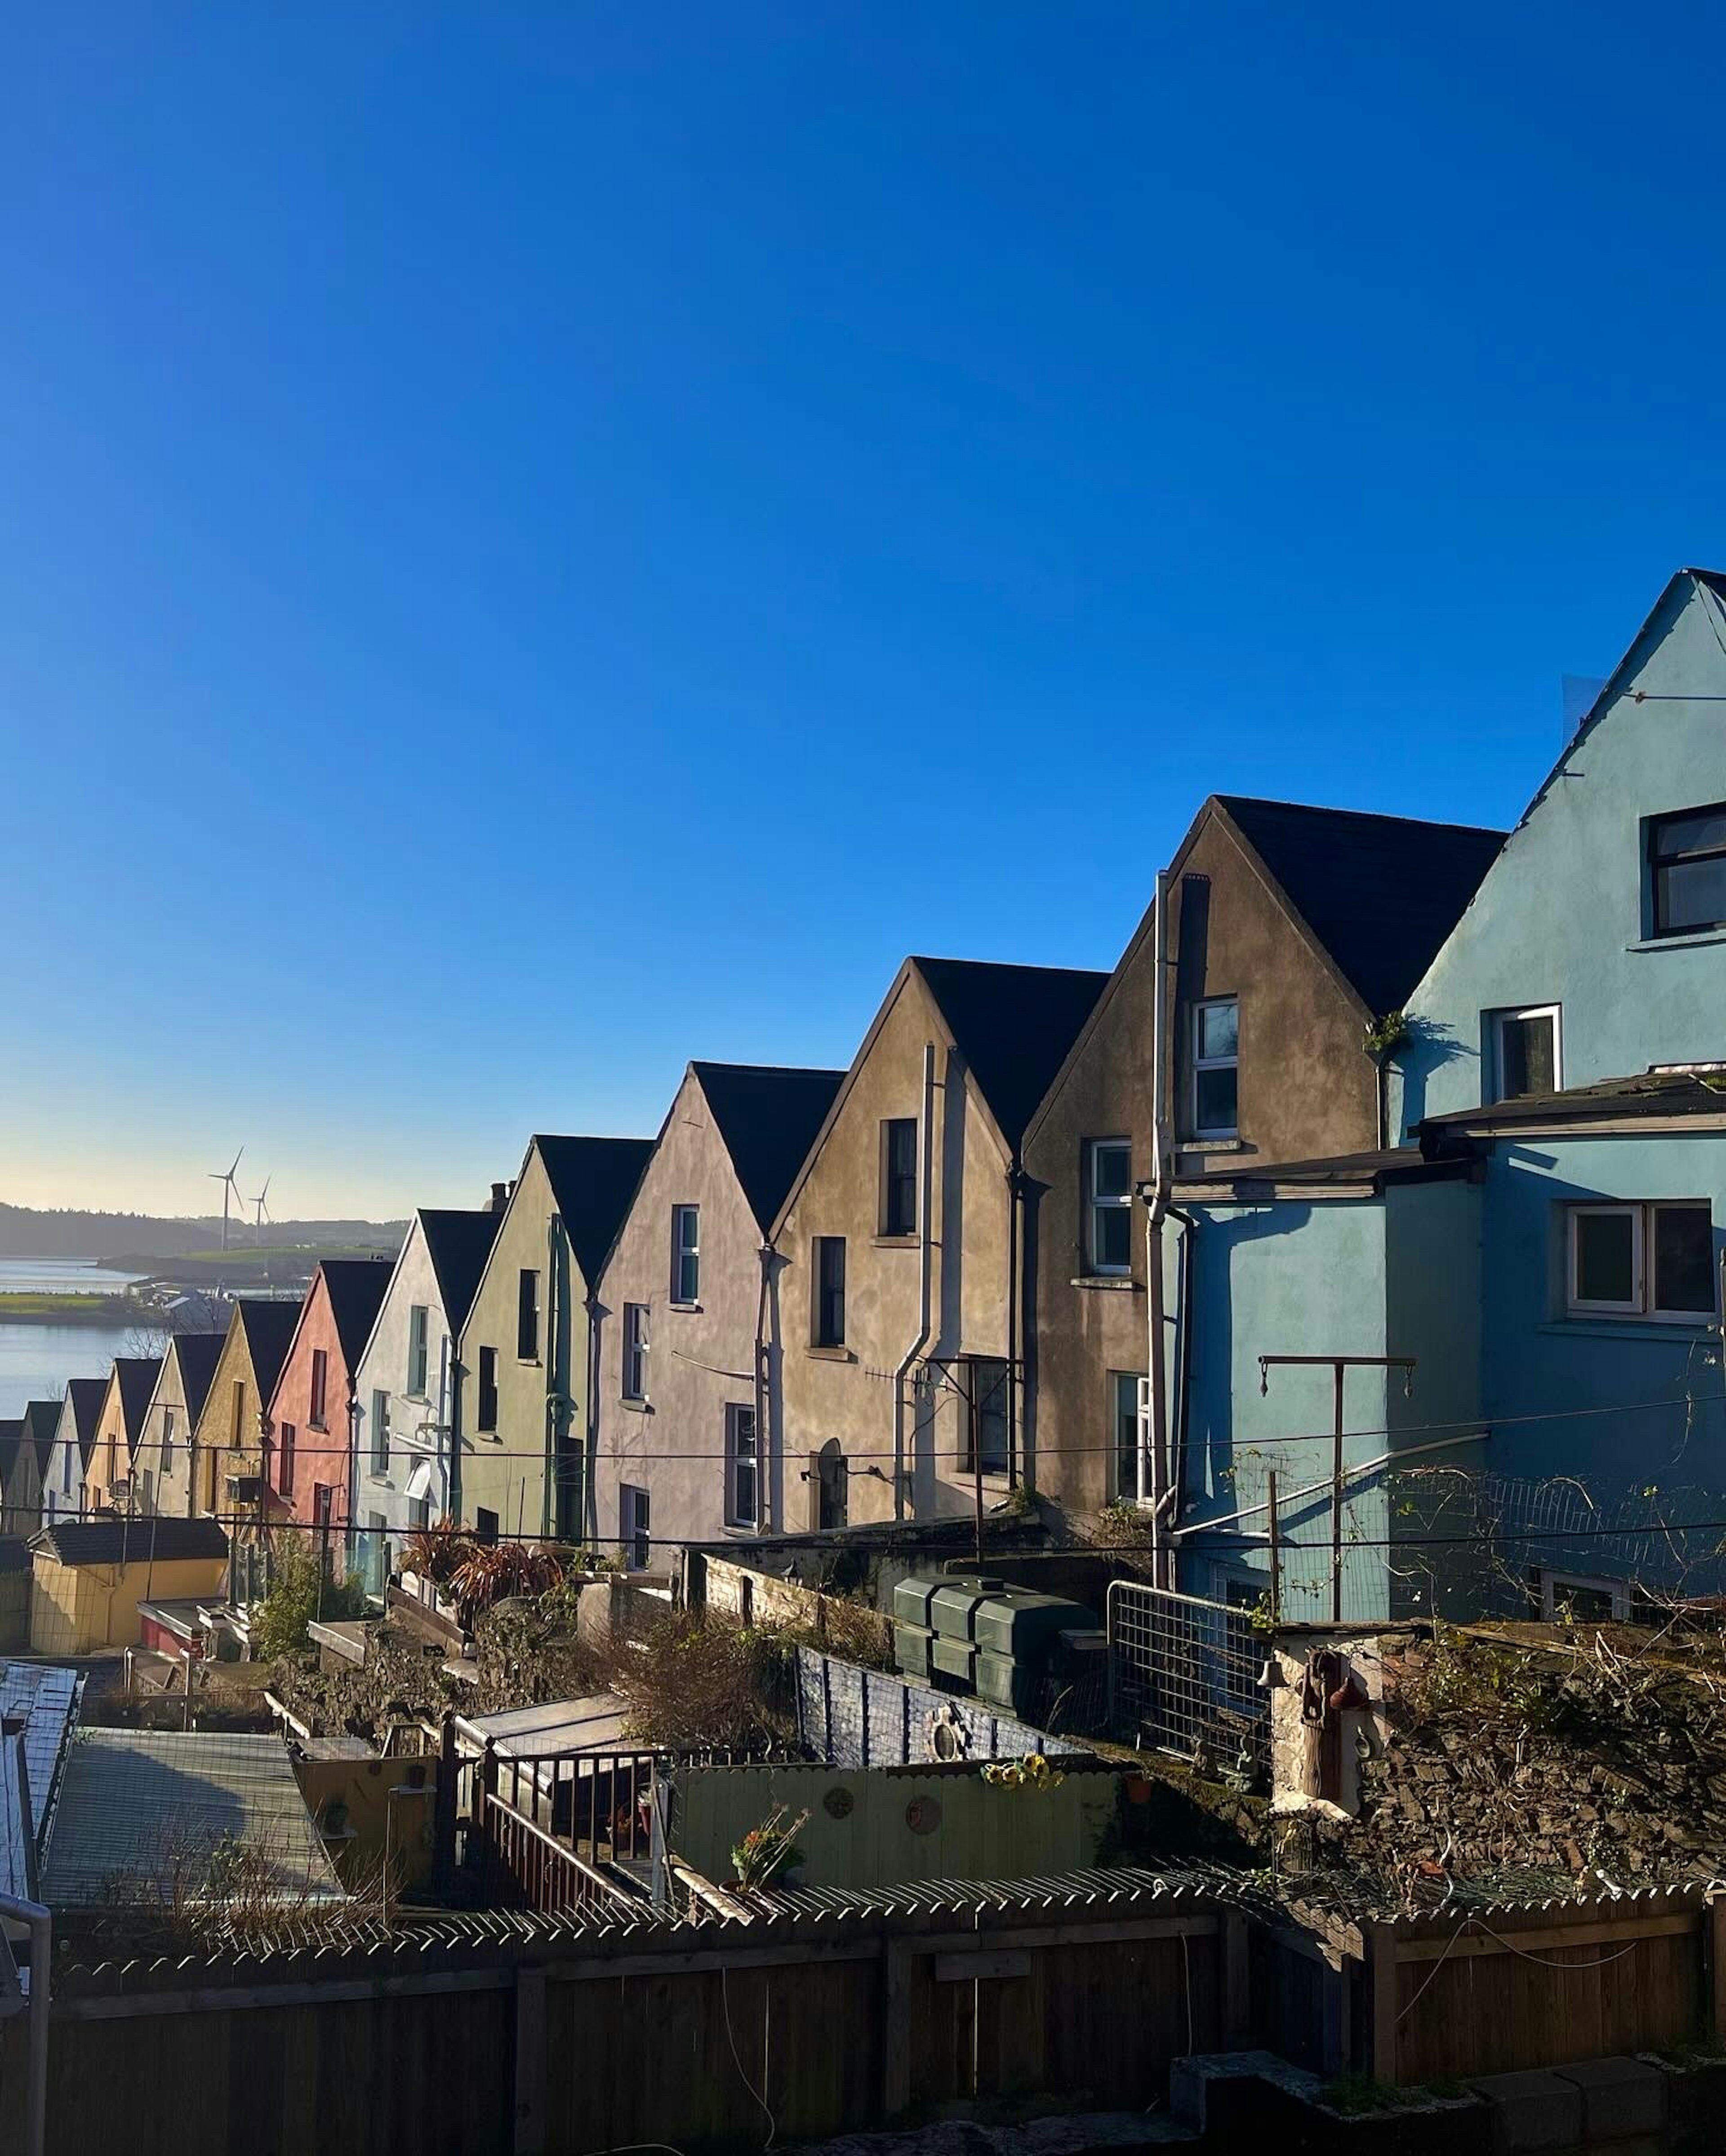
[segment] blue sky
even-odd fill
[[[1677,38],[1622,8],[886,4],[177,7],[13,10],[0,110],[0,761],[10,813],[0,1197],[192,1210],[241,1142],[284,1214],[475,1202],[537,1128],[652,1132],[688,1056],[843,1064],[907,950],[1107,967],[1205,793],[1233,789],[1483,823],[1513,819],[1559,746],[1561,675],[1607,671],[1673,567],[1722,560],[1723,449],[1710,388],[1726,308],[1713,213],[1725,22],[1696,15]]]

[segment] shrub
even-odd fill
[[[253,1647],[256,1658],[270,1662],[306,1650],[310,1645],[309,1627],[313,1621],[340,1621],[365,1615],[367,1605],[363,1586],[357,1577],[339,1581],[330,1575],[311,1541],[296,1533],[275,1537],[270,1553],[271,1584],[253,1624]]]

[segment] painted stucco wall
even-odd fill
[[[152,1510],[162,1517],[185,1517],[198,1508],[193,1505],[193,1419],[188,1412],[177,1348],[172,1342],[143,1420],[135,1457],[135,1466],[150,1471],[154,1493]]]
[[[598,1533],[608,1551],[619,1548],[621,1488],[626,1484],[650,1492],[651,1532],[669,1540],[721,1538],[727,1532],[725,1448],[728,1405],[753,1409],[763,1233],[748,1207],[696,1074],[686,1075],[599,1283],[598,1385],[594,1484]],[[672,1209],[687,1204],[700,1207],[699,1293],[696,1306],[675,1305],[671,1297]],[[624,1309],[628,1303],[647,1306],[650,1341],[645,1402],[624,1398]],[[783,1490],[763,1431],[761,1440],[762,1527],[782,1524]]]
[[[409,1479],[419,1463],[428,1463],[433,1476],[428,1498],[432,1521],[443,1517],[448,1507],[447,1453],[453,1387],[453,1355],[438,1282],[420,1217],[416,1212],[356,1373],[357,1486],[354,1528],[367,1540],[355,1558],[368,1581],[378,1576],[367,1568],[379,1562],[372,1541],[374,1517],[383,1520],[383,1537],[394,1552],[410,1527]],[[418,1305],[427,1311],[427,1369],[424,1391],[408,1393],[411,1311]],[[380,1471],[374,1464],[373,1396],[381,1391],[388,1396],[389,1440],[388,1465]]]
[[[238,1504],[229,1487],[229,1477],[259,1476],[262,1466],[262,1419],[268,1404],[261,1399],[243,1320],[237,1311],[231,1315],[227,1336],[193,1432],[199,1483],[196,1508],[226,1516],[235,1512]]]
[[[227,1560],[217,1558],[109,1565],[68,1565],[39,1550],[33,1558],[30,1629],[31,1651],[48,1655],[82,1654],[103,1646],[119,1647],[137,1644],[141,1633],[136,1606],[140,1601],[219,1594],[226,1575]],[[141,1546],[147,1542],[149,1524],[141,1522],[136,1529]]]
[[[835,1439],[848,1457],[850,1523],[896,1517],[896,1493],[907,1516],[939,1517],[968,1510],[974,1496],[961,1470],[963,1402],[953,1389],[905,1387],[903,1458],[895,1460],[893,1373],[919,1335],[920,1239],[880,1236],[881,1122],[902,1116],[922,1121],[924,1044],[936,1045],[930,1342],[926,1355],[1007,1355],[1009,1209],[1006,1158],[919,974],[908,968],[896,985],[836,1116],[774,1238],[786,1264],[777,1282],[778,1321],[783,1329],[786,1526],[813,1526],[815,1482],[801,1481],[810,1456]],[[826,1235],[846,1239],[846,1338],[841,1351],[813,1346],[812,1241]],[[988,1502],[1006,1496],[1007,1478],[988,1479]]]
[[[92,1511],[116,1502],[110,1496],[116,1480],[130,1476],[132,1464],[131,1453],[137,1434],[128,1429],[118,1372],[111,1371],[88,1465],[89,1507]],[[140,1512],[148,1509],[141,1487],[133,1491],[128,1502],[132,1511]]]
[[[584,1445],[589,1387],[588,1291],[557,1214],[551,1184],[537,1147],[525,1161],[461,1336],[460,1355],[466,1375],[460,1442],[460,1519],[471,1527],[480,1508],[497,1514],[501,1532],[542,1534],[558,1532],[557,1495],[547,1476],[549,1393],[553,1404],[552,1432],[563,1466],[568,1532],[580,1532],[579,1449]],[[527,1360],[517,1356],[518,1281],[523,1268],[540,1274],[541,1354]],[[480,1349],[496,1348],[498,1413],[495,1432],[477,1427]]]
[[[1108,1498],[1114,1429],[1112,1375],[1148,1372],[1143,1207],[1134,1202],[1130,1279],[1094,1279],[1086,1261],[1084,1178],[1087,1140],[1129,1137],[1135,1178],[1152,1173],[1154,1082],[1155,936],[1148,914],[1122,958],[1092,1028],[1026,1136],[1025,1165],[1030,1184],[1027,1259],[1035,1356],[1026,1445],[1039,1493],[1074,1512],[1092,1512]],[[1364,1150],[1378,1142],[1374,1068],[1362,1050],[1363,1010],[1288,916],[1221,815],[1211,809],[1176,861],[1169,887],[1169,951],[1174,977],[1165,1064],[1177,1136],[1189,1122],[1188,1038],[1194,1002],[1230,993],[1240,998],[1240,1143],[1225,1153],[1182,1149],[1183,1173],[1240,1158],[1244,1166]]]
[[[1726,1055],[1720,1006],[1726,983],[1726,933],[1650,941],[1643,819],[1726,798],[1726,613],[1714,594],[1685,580],[1659,608],[1611,700],[1576,741],[1482,884],[1476,897],[1408,1004],[1422,1034],[1400,1058],[1405,1077],[1392,1093],[1400,1128],[1426,1115],[1469,1108],[1497,1091],[1486,1041],[1487,1012],[1552,1004],[1561,1006],[1562,1081],[1567,1087],[1640,1072],[1653,1064]]]
[[[309,1525],[316,1522],[316,1491],[326,1486],[330,1491],[329,1522],[332,1528],[346,1528],[347,1515],[352,1383],[322,1272],[315,1276],[301,1312],[298,1328],[275,1384],[268,1410],[272,1444],[270,1478],[285,1516]],[[323,1427],[314,1427],[311,1419],[313,1355],[321,1349],[328,1356]],[[292,1491],[280,1491],[284,1426],[294,1429]]]
[[[62,1402],[48,1478],[49,1486],[57,1492],[57,1511],[60,1517],[79,1514],[84,1507],[87,1479],[87,1468],[74,1408],[69,1394]]]

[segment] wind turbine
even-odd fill
[[[221,1247],[224,1252],[228,1248],[230,1204],[234,1205],[242,1220],[244,1217],[244,1202],[239,1197],[234,1178],[239,1162],[244,1150],[243,1146],[237,1152],[228,1171],[208,1172],[208,1178],[222,1183],[223,1192],[223,1204]]]
[[[261,1232],[263,1224],[267,1214],[267,1194],[271,1178],[266,1177],[262,1188],[254,1201],[255,1210],[254,1229],[254,1241],[261,1246]]]

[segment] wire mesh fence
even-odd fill
[[[1190,1760],[1199,1771],[1251,1789],[1267,1779],[1270,1749],[1269,1694],[1259,1681],[1266,1650],[1263,1613],[1246,1591],[1234,1602],[1215,1602],[1135,1582],[1116,1580],[1107,1592],[1107,1630],[1111,1685],[1110,1719],[1117,1736]]]

